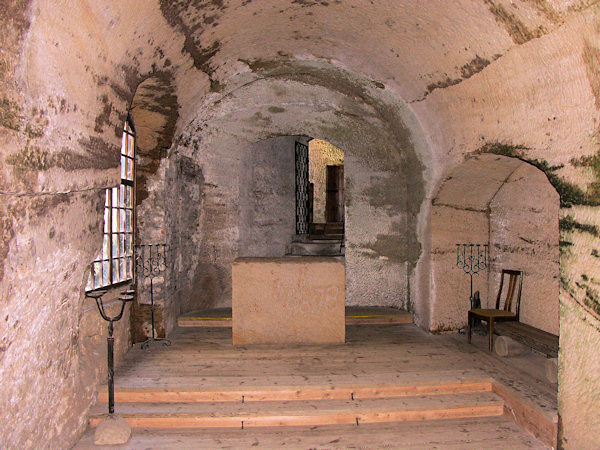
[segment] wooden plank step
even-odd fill
[[[356,315],[346,316],[345,323],[347,325],[363,325],[386,324],[406,324],[413,323],[413,314],[405,312],[407,313],[382,314],[360,315]]]
[[[438,420],[433,421],[352,425],[335,425],[316,427],[279,427],[240,429],[178,429],[164,430],[158,429],[136,430],[128,443],[118,447],[125,449],[177,449],[266,448],[270,449],[281,448],[312,448],[341,449],[353,448],[368,449],[393,448],[397,447],[425,449],[436,448],[447,450],[482,449],[545,449],[549,448],[522,430],[505,416]],[[94,443],[94,429],[89,428],[73,449],[77,450],[98,450]]]
[[[426,383],[363,385],[294,386],[240,387],[220,387],[215,389],[199,388],[133,388],[119,387],[115,389],[115,402],[240,402],[243,398],[245,402],[260,401],[322,400],[350,399],[348,398],[363,399],[405,397],[419,395],[436,395],[483,392],[489,392],[493,389],[491,379],[480,379],[478,380],[462,380],[442,384]],[[107,386],[103,386],[99,389],[98,401],[105,404],[108,400]]]
[[[432,420],[453,418],[497,416],[504,414],[504,401],[490,391],[484,393],[425,396],[381,399],[297,401],[279,402],[253,402],[175,403],[120,403],[115,406],[115,412],[128,421],[132,427],[143,428],[212,428],[217,427],[236,428],[241,427],[243,421],[245,427],[255,427],[351,424],[370,423]],[[105,415],[105,405],[98,404],[92,410],[90,416],[90,426],[96,426]]]
[[[385,324],[402,324],[413,323],[413,317],[412,313],[388,307],[346,307],[346,325],[362,325]],[[183,327],[231,327],[232,315],[231,308],[218,308],[218,309],[198,311],[194,313],[189,313],[178,317],[178,326]]]

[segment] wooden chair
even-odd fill
[[[468,342],[471,343],[471,331],[473,319],[478,318],[488,323],[489,343],[489,351],[492,352],[493,348],[493,334],[494,322],[503,321],[518,321],[522,288],[523,275],[521,271],[504,269],[502,271],[500,285],[496,301],[496,309],[470,309],[468,313]],[[499,309],[506,275],[509,276],[508,286],[506,290],[503,308]],[[515,312],[512,312],[513,302],[515,307]],[[518,290],[515,297],[515,292],[518,284]]]

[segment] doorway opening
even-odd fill
[[[296,142],[296,174],[297,226],[296,230],[298,235],[307,234],[312,237],[327,237],[340,240],[344,235],[345,210],[344,169],[344,152],[327,141],[312,138],[307,145]]]
[[[327,141],[316,139],[310,139],[308,145],[296,141],[295,148],[296,208],[296,236],[292,243],[290,251],[291,255],[318,256],[340,256],[344,254],[345,209],[344,167],[344,152]]]

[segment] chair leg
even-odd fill
[[[470,312],[468,314],[468,342],[470,345],[471,341],[471,337],[472,329],[471,331],[472,325],[472,316]]]
[[[489,351],[492,352],[493,350],[493,327],[494,319],[490,317],[488,322],[489,340]]]

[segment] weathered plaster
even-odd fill
[[[598,237],[588,231],[598,225],[597,174],[593,164],[571,163],[598,154],[597,50],[600,46],[598,3],[591,0],[423,2],[290,2],[233,0],[229,2],[87,1],[12,0],[0,9],[0,104],[1,286],[0,317],[10,316],[0,329],[2,372],[27,373],[27,380],[12,374],[2,379],[2,411],[11,395],[9,430],[0,443],[8,447],[70,446],[82,430],[91,379],[76,373],[69,389],[47,382],[58,368],[71,365],[75,343],[63,348],[80,324],[84,272],[100,246],[102,189],[117,184],[119,133],[139,83],[150,77],[169,74],[165,95],[177,99],[178,119],[167,111],[175,142],[159,137],[163,119],[148,113],[154,127],[147,133],[163,143],[147,146],[152,153],[145,184],[148,196],[140,195],[144,239],[163,238],[182,249],[175,252],[173,276],[166,280],[174,300],[165,309],[164,331],[169,331],[178,312],[189,306],[192,290],[200,288],[226,299],[228,272],[222,268],[237,255],[236,199],[241,147],[275,136],[306,135],[324,139],[347,151],[348,184],[357,191],[348,197],[347,293],[359,302],[410,306],[418,324],[429,328],[436,299],[429,296],[436,270],[429,255],[435,252],[432,200],[449,169],[488,142],[513,143],[527,148],[525,157],[559,167],[554,174],[585,192],[585,204],[573,203],[560,213],[581,225],[561,230],[561,296],[574,299],[561,327],[561,359],[570,354],[575,363],[560,365],[562,435],[565,447],[586,446],[585,436],[599,434],[596,416],[580,412],[578,393],[593,389],[595,366],[576,362],[594,359],[596,332],[587,327],[597,308]],[[41,326],[52,313],[57,326]],[[164,229],[153,219],[164,213]],[[36,398],[25,395],[35,385]],[[360,276],[374,283],[360,285]]]

